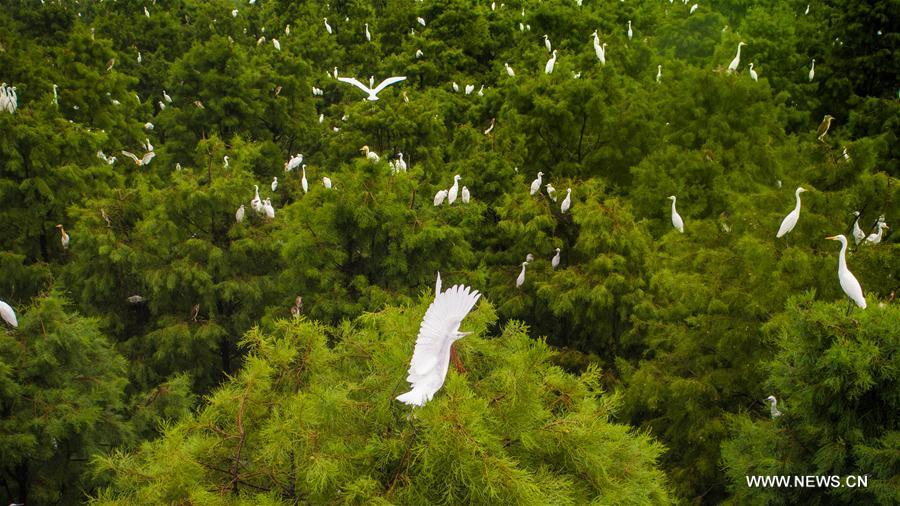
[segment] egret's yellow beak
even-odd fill
[[[825,239],[830,240],[837,240],[837,237],[835,236],[828,236],[830,237],[826,237]]]

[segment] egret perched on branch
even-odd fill
[[[254,185],[255,189],[255,197],[251,201],[251,206],[258,214],[262,214],[264,211],[261,199],[260,198],[258,190],[258,185]]]
[[[740,63],[740,52],[742,46],[747,45],[743,42],[739,42],[736,55],[729,65],[727,70],[731,72],[735,72]]]
[[[323,184],[326,189],[331,189],[332,187],[332,183],[331,179],[326,176],[323,176]]]
[[[263,202],[263,208],[266,215],[269,219],[273,219],[275,216],[275,212],[274,208],[271,203],[271,200],[267,198]]]
[[[571,205],[571,194],[572,190],[571,188],[567,188],[567,195],[563,201],[561,205],[561,213],[566,213],[569,209]]]
[[[458,183],[461,178],[458,174],[454,176],[454,182],[451,188],[449,189],[447,198],[448,200],[448,204],[452,205],[455,201],[458,195],[459,189],[459,185]]]
[[[679,214],[676,209],[676,202],[677,198],[674,195],[667,198],[672,201],[671,214],[671,220],[674,228],[678,230],[680,233],[684,233],[684,223],[682,218]]]
[[[773,419],[777,417],[781,416],[782,413],[777,409],[777,401],[775,397],[770,395],[764,400],[770,403],[770,414]]]
[[[557,248],[555,249],[556,253],[552,259],[551,262],[551,266],[554,270],[559,266],[560,260],[560,255],[561,249]]]
[[[543,175],[543,172],[538,172],[537,177],[531,184],[530,189],[530,195],[534,195],[536,193],[540,190],[541,183],[542,181],[541,179]]]
[[[433,205],[436,206],[440,206],[446,198],[448,194],[448,190],[439,190],[436,194],[433,200]]]
[[[819,141],[823,141],[824,138],[827,134],[830,128],[831,122],[835,118],[827,114],[822,121],[817,129],[817,137]]]
[[[752,80],[756,82],[758,81],[758,75],[757,73],[754,69],[754,64],[752,61],[749,65],[749,73],[751,77]]]
[[[526,261],[521,264],[522,268],[520,273],[516,280],[516,288],[519,288],[524,284],[525,278],[526,265],[528,264],[528,261]]]
[[[865,240],[865,244],[870,245],[876,245],[881,242],[884,229],[889,229],[888,225],[881,220],[879,220],[876,226],[878,231],[869,235]]]
[[[549,183],[545,185],[546,191],[549,197],[555,202],[557,201],[556,192],[555,188]]]
[[[242,204],[238,209],[235,214],[235,218],[237,223],[241,223],[243,221],[245,214],[245,206]]]
[[[548,51],[548,53],[552,52],[552,46],[547,34],[543,35],[544,40],[544,44]]]
[[[775,238],[780,238],[793,230],[798,221],[800,213],[801,206],[800,193],[807,191],[803,187],[798,187],[795,192],[796,200],[796,207],[783,219],[778,232]]]
[[[64,250],[67,249],[70,241],[70,236],[66,232],[62,224],[55,225],[60,232],[60,236],[61,244]]]
[[[365,23],[365,36],[368,42],[369,41],[370,43],[371,39],[371,32],[370,34],[368,23]]]
[[[480,296],[478,292],[461,285],[455,285],[446,291],[437,294],[426,312],[421,324],[407,378],[412,390],[395,398],[408,405],[421,406],[428,402],[444,383],[449,367],[452,346],[455,341],[470,334],[470,332],[460,332],[459,328],[462,321],[472,309]]]
[[[328,22],[327,17],[325,17],[324,19],[323,17],[324,23],[324,27],[325,25],[326,31],[330,34],[334,33],[333,32],[331,25]]]
[[[400,76],[398,77],[391,77],[381,82],[377,87],[373,88],[366,86],[354,78],[339,77],[338,80],[355,86],[368,94],[367,100],[374,101],[378,100],[377,94],[388,86],[405,80],[406,76]],[[374,79],[370,78],[370,84],[373,84]]]
[[[272,192],[275,192],[277,188],[278,184],[277,176],[274,176],[271,184],[271,188]]]
[[[859,211],[854,211],[855,218],[853,225],[853,231],[852,233],[855,243],[858,244],[865,239],[866,239],[866,235],[859,225],[860,213]]]
[[[547,62],[545,66],[545,72],[546,74],[550,74],[553,72],[554,68],[557,58],[557,50],[553,50],[552,55],[552,56]]]
[[[17,318],[15,312],[11,306],[4,301],[0,300],[0,316],[6,323],[15,328],[19,327],[18,326]]]
[[[662,73],[661,70],[662,66],[660,63],[658,66],[658,72],[656,76],[656,82],[659,83],[661,82]]]
[[[631,41],[633,37],[632,23],[631,20],[628,20],[627,25],[628,25],[627,34],[629,41]]]
[[[306,177],[306,174],[305,169],[306,165],[305,163],[302,167],[301,186],[304,192],[304,193],[308,193],[308,181]]]
[[[850,300],[856,303],[860,308],[865,309],[867,305],[861,286],[853,274],[847,268],[846,260],[847,238],[843,235],[829,236],[825,239],[840,241],[841,245],[841,249],[839,255],[838,275],[841,287]],[[847,314],[853,306],[849,305]]]
[[[376,152],[370,150],[368,146],[364,145],[359,151],[363,151],[367,159],[373,162],[377,162],[381,159]]]
[[[461,190],[461,200],[463,204],[468,204],[470,201],[471,196],[470,192],[466,186],[463,186]]]
[[[509,77],[515,77],[515,73],[513,69],[509,65],[509,64],[505,62],[504,65],[506,72]]]
[[[812,82],[814,78],[815,74],[815,59],[811,59],[811,65],[810,70],[808,76],[809,81]]]

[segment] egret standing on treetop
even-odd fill
[[[888,225],[881,220],[879,220],[876,226],[877,232],[869,235],[865,240],[865,244],[870,245],[876,245],[881,242],[884,229],[889,229]]]
[[[727,70],[731,72],[735,72],[740,63],[740,55],[741,47],[746,44],[743,42],[739,42],[736,55],[729,65]]]
[[[433,205],[436,206],[440,206],[446,198],[448,194],[448,190],[439,190],[436,194],[433,200]]]
[[[272,192],[275,192],[277,188],[278,184],[277,176],[274,176],[271,184],[271,188]]]
[[[339,77],[338,80],[355,86],[368,94],[367,100],[376,101],[378,100],[377,94],[388,86],[405,80],[406,76],[397,76],[395,77],[391,77],[382,81],[376,88],[371,88],[366,86],[354,78]],[[370,85],[374,84],[372,78],[370,78]]]
[[[815,59],[811,59],[811,65],[810,70],[808,76],[809,81],[812,82],[814,78],[815,74]]]
[[[661,73],[662,64],[658,65],[658,72],[656,76],[656,82],[659,83],[661,82],[662,72]]]
[[[55,225],[60,232],[60,236],[61,244],[64,250],[67,249],[70,241],[70,236],[66,233],[62,224]]]
[[[18,326],[17,318],[15,312],[11,306],[4,301],[0,300],[0,316],[6,323],[15,328],[19,327]]]
[[[758,81],[758,75],[756,71],[754,69],[754,64],[752,61],[749,65],[749,72],[752,80],[756,82]]]
[[[680,233],[684,233],[684,223],[682,218],[676,210],[676,202],[677,198],[674,195],[667,198],[672,201],[671,214],[671,220],[674,228],[678,230]]]
[[[463,204],[468,204],[470,201],[470,196],[471,198],[470,192],[466,186],[463,186],[461,190],[461,200]]]
[[[563,201],[561,205],[561,213],[566,213],[569,209],[571,205],[571,192],[572,192],[571,188],[567,188],[567,195]]]
[[[545,73],[550,75],[553,71],[557,57],[557,50],[553,50],[552,55],[552,56],[547,62],[545,66]]]
[[[838,274],[841,287],[850,300],[856,303],[860,308],[865,309],[867,304],[863,294],[861,286],[853,274],[847,268],[846,260],[847,238],[843,235],[827,237],[825,239],[840,241],[841,245],[839,256]],[[849,305],[847,314],[853,306]]]
[[[852,233],[855,243],[858,244],[866,238],[865,232],[859,227],[860,211],[854,211],[855,218],[853,225],[853,229]]]
[[[301,186],[304,192],[304,193],[308,193],[308,183],[305,170],[306,165],[305,163],[302,167]]]
[[[770,395],[765,400],[770,403],[770,414],[773,419],[783,414],[777,409],[777,401],[775,397]]]
[[[461,178],[459,175],[454,175],[454,182],[452,186],[448,192],[448,204],[452,205],[455,201],[458,195],[459,187],[458,183]]]
[[[428,402],[443,385],[449,368],[453,343],[471,332],[460,332],[459,328],[462,321],[472,309],[480,296],[479,293],[461,285],[456,285],[445,291],[435,295],[435,299],[426,312],[421,324],[407,377],[412,390],[395,398],[400,401],[409,405],[421,406]]]
[[[332,187],[332,183],[331,179],[326,176],[323,176],[323,184],[326,189],[331,189]]]
[[[538,172],[537,177],[532,183],[530,189],[530,195],[534,195],[536,193],[540,190],[541,183],[541,179],[543,175],[543,173],[542,172]]]
[[[633,36],[632,24],[631,20],[628,20],[627,24],[628,28],[627,30],[627,34],[629,41],[631,41]]]
[[[555,256],[552,258],[551,263],[551,268],[555,270],[558,266],[560,262],[560,253],[561,249],[560,248],[556,248],[555,250],[556,252]]]
[[[255,189],[255,197],[251,201],[251,206],[257,213],[262,214],[264,210],[263,207],[262,202],[259,195],[258,189],[258,185],[254,185]]]
[[[522,265],[522,269],[519,275],[516,280],[516,288],[520,288],[524,283],[525,279],[525,275],[526,265],[529,263],[526,261],[521,264]]]
[[[237,223],[241,223],[243,221],[245,214],[245,206],[242,204],[238,209],[235,214],[235,218]]]
[[[365,23],[365,36],[368,42],[369,41],[370,43],[371,39],[371,35],[369,29],[368,23]]]
[[[776,238],[780,238],[793,230],[798,221],[800,213],[801,206],[800,193],[807,191],[803,187],[798,187],[795,192],[796,198],[796,206],[783,220],[777,233]]]
[[[504,63],[504,66],[507,73],[509,77],[515,77],[515,73],[513,69],[507,64],[509,63]]]
[[[552,52],[552,46],[547,34],[543,35],[544,40],[544,44],[548,51],[548,53]]]
[[[323,17],[324,23],[324,25],[328,34],[332,34],[333,32],[331,25],[328,22],[327,17],[325,17],[324,19]]]

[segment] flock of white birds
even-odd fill
[[[458,331],[461,323],[481,295],[467,286],[458,285],[441,292],[441,280],[438,272],[434,301],[425,313],[416,342],[407,379],[411,386],[410,391],[397,397],[401,402],[418,406],[425,405],[442,386],[448,370],[454,342],[470,333]],[[846,265],[847,238],[842,234],[826,238],[841,242],[838,273],[841,287],[851,301],[865,310],[866,305],[861,286]],[[329,76],[364,92],[366,101],[378,101],[378,94],[390,86],[406,80],[405,76],[390,77],[375,85],[374,77],[370,77],[367,85],[352,77],[339,77],[335,67]],[[454,175],[452,187],[436,192],[433,206],[452,205],[458,198],[464,204],[470,203],[471,193],[466,186],[459,187],[461,175]],[[800,194],[806,190],[800,186],[795,192],[796,206],[783,220],[775,238],[781,238],[791,232],[799,221],[801,205]],[[877,244],[881,241],[883,230],[888,228],[882,215],[877,224],[875,232],[867,236],[859,226],[859,211],[852,234],[856,243]],[[0,87],[0,111],[15,113],[18,106],[16,88],[3,83]],[[269,198],[261,199],[258,184],[249,206],[259,215],[272,220],[276,212]],[[309,189],[303,155],[296,154],[283,164],[286,173],[301,168],[301,185],[305,194]],[[147,166],[155,156],[154,148],[147,137],[141,157],[123,149],[121,153],[140,167]],[[544,34],[543,43],[550,56],[544,67],[544,73],[553,74],[559,55],[558,49],[553,49],[549,36]],[[591,34],[595,54],[601,65],[607,65],[607,43],[601,43],[598,31]],[[13,328],[18,326],[15,310],[5,302],[0,301],[0,317]],[[684,234],[685,222],[676,209],[675,195],[668,197],[671,201],[671,219],[673,227]],[[406,172],[408,166],[401,152],[388,161],[392,173]],[[735,56],[726,69],[735,73],[740,65],[743,42],[739,42]],[[517,289],[524,284],[526,266],[534,259],[530,253],[521,266],[521,271],[515,282]],[[571,206],[572,188],[567,188],[566,195],[560,206],[561,215],[567,213]],[[541,191],[543,172],[539,172],[530,187],[530,195],[536,195]],[[379,163],[381,158],[366,145],[359,149],[370,162]],[[827,134],[832,118],[826,115],[817,132],[820,141]],[[172,102],[172,97],[163,89],[158,105],[160,111]],[[549,182],[543,186],[551,201],[557,202],[556,190]],[[60,223],[58,227],[63,248],[69,246],[69,236]],[[238,223],[245,221],[246,209],[243,203],[234,214]],[[765,400],[770,403],[772,417],[780,416],[775,398],[771,396]],[[97,157],[110,165],[117,160],[98,150]],[[551,263],[553,270],[559,266],[561,249],[557,248]],[[634,36],[632,21],[628,20],[625,31],[630,42]],[[759,77],[752,61],[749,65],[749,76],[757,82]],[[323,18],[325,32],[332,35],[335,30],[327,18]],[[517,75],[508,63],[503,63],[506,76],[513,78]],[[322,176],[322,184],[328,190],[334,186],[328,176]],[[808,79],[812,81],[815,75],[815,59],[810,64]],[[367,42],[373,39],[367,22],[363,30]],[[467,96],[475,91],[475,84],[467,84],[463,91]],[[58,105],[58,86],[53,84],[53,103]],[[662,80],[662,65],[657,65],[656,83]],[[274,177],[270,187],[274,195],[278,186],[278,178]],[[313,86],[313,96],[323,96],[324,90]],[[281,43],[272,37],[272,43],[276,50],[281,50]],[[695,3],[690,7],[689,14],[694,14],[700,6]],[[426,26],[425,18],[417,17],[416,22],[422,27]],[[531,30],[530,25],[519,23],[520,31]],[[143,296],[132,296],[128,302],[143,301]],[[154,130],[154,125],[148,121],[144,126],[147,131]],[[453,81],[450,87],[457,92],[462,88]],[[224,156],[223,165],[227,170],[230,157]],[[286,36],[290,36],[290,24],[283,29]],[[291,312],[299,312],[300,298]],[[424,53],[418,48],[416,58],[424,58]],[[238,17],[239,9],[232,9],[231,16]],[[197,108],[205,107],[200,101],[193,101]],[[106,69],[111,70],[115,62],[112,58]],[[485,134],[493,131],[493,119]],[[267,38],[260,37],[256,45],[261,45]],[[483,97],[484,84],[476,93]],[[144,7],[144,15],[150,18],[150,11]],[[572,72],[572,78],[579,78],[581,73]],[[142,57],[139,51],[136,59],[141,63]],[[491,9],[496,10],[498,5],[492,2]],[[405,90],[402,97],[409,102]],[[251,6],[256,0],[249,0]]]

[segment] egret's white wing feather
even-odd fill
[[[372,90],[362,83],[355,78],[339,77],[338,80],[355,86],[362,90],[367,94],[371,94],[373,90]]]
[[[401,77],[391,77],[381,82],[377,87],[372,90],[372,93],[377,95],[379,92],[388,86],[407,79],[404,75]]]
[[[12,327],[18,327],[17,318],[15,312],[11,306],[4,301],[0,301],[0,317]]]
[[[449,348],[462,321],[474,306],[480,296],[479,293],[461,285],[455,285],[449,289],[437,295],[434,301],[426,312],[422,322],[411,362],[408,381],[413,382],[432,371],[438,364],[444,350]]]
[[[140,164],[140,159],[136,158],[138,157],[132,153],[128,151],[122,150],[121,152],[123,155],[128,157],[132,159],[136,164]]]

